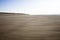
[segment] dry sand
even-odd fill
[[[58,15],[24,15],[18,14],[20,15],[16,14],[0,14],[0,40],[60,40],[60,16]]]

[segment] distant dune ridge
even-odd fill
[[[60,15],[30,15],[22,13],[13,13],[9,14],[5,12],[0,12],[0,40],[60,40]]]
[[[25,15],[29,15],[27,14],[21,13],[17,13],[9,12],[0,12],[0,14],[16,14]]]

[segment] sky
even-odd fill
[[[20,13],[24,13],[32,15],[53,15],[57,14],[60,15],[60,0],[0,0],[0,12],[11,12]]]

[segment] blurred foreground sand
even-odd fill
[[[60,16],[58,15],[28,15],[14,14],[0,14],[0,40],[60,40]]]

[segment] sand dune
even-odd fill
[[[34,15],[20,14],[15,14],[11,13],[13,14],[2,13],[4,14],[0,13],[0,40],[60,40],[60,16],[58,15]]]

